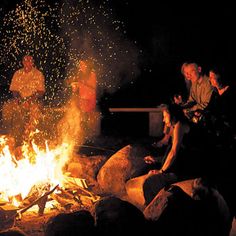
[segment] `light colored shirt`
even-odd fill
[[[190,91],[189,99],[188,99],[187,103],[194,102],[196,102],[196,105],[195,105],[188,110],[195,111],[199,109],[200,110],[204,110],[207,106],[209,103],[213,90],[208,77],[207,76],[203,76],[201,81],[196,81],[194,84],[193,82]]]
[[[42,73],[38,69],[34,67],[30,72],[24,72],[26,71],[22,68],[16,71],[13,76],[10,86],[10,91],[14,91],[19,92],[19,93],[22,98],[26,98],[31,96],[37,92],[45,92],[45,79]]]

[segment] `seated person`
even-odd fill
[[[173,103],[177,104],[179,105],[184,103],[182,102],[186,99],[182,98],[190,95],[189,94],[192,82],[191,83],[191,78],[187,72],[186,73],[186,69],[189,63],[186,62],[182,64],[181,68],[181,72],[184,77],[185,83],[185,91],[180,94],[179,93],[175,95],[174,95],[173,99]],[[152,146],[157,148],[161,148],[164,146],[168,145],[169,143],[170,138],[172,134],[173,129],[170,128],[172,127],[166,127],[168,126],[164,125],[164,129],[163,133],[164,135],[162,139],[156,142],[154,142]],[[184,93],[184,94],[182,97],[182,93]]]
[[[235,122],[236,117],[232,111],[233,104],[235,100],[235,91],[234,87],[226,82],[221,76],[220,70],[216,68],[212,68],[209,72],[210,81],[215,90],[213,94],[212,98],[206,110],[206,114],[205,115],[208,123],[206,125],[210,126],[211,124],[212,131],[218,138],[221,145],[226,144],[232,144],[234,141],[236,135]]]
[[[178,152],[181,147],[182,142],[185,135],[189,133],[190,129],[190,127],[186,118],[183,112],[178,105],[172,105],[168,107],[169,108],[163,110],[163,121],[167,127],[171,128],[173,130],[172,133],[172,138],[171,147],[169,151],[166,156],[165,162],[164,163],[160,170],[152,170],[148,173],[151,174],[161,173],[163,172],[170,171],[173,164],[174,163],[177,156]]]
[[[191,85],[189,97],[186,103],[179,103],[184,110],[185,115],[191,120],[196,123],[200,117],[201,112],[208,106],[212,93],[213,89],[207,76],[202,75],[201,71],[202,71],[201,67],[199,66],[195,63],[190,63],[186,66],[185,71],[186,75],[191,81],[192,85]]]

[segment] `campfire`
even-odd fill
[[[12,227],[16,219],[20,219],[23,215],[24,212],[29,211],[37,212],[38,215],[43,215],[45,211],[50,211],[55,210],[59,212],[63,211],[64,212],[76,210],[91,205],[99,199],[99,197],[91,192],[85,179],[72,177],[70,173],[67,172],[65,167],[69,159],[69,154],[71,147],[66,143],[51,149],[46,141],[44,148],[37,146],[33,141],[29,144],[25,143],[21,148],[20,153],[13,153],[12,148],[12,139],[4,135],[0,137],[0,223],[0,228]]]

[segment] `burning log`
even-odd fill
[[[74,204],[70,201],[72,200],[68,200],[64,198],[63,198],[56,194],[51,194],[51,198],[59,203],[61,207],[63,207],[66,211],[69,210],[70,210],[73,205]]]
[[[68,187],[74,189],[74,191],[77,191],[77,193],[81,193],[83,195],[84,199],[90,199],[92,203],[93,203],[100,199],[97,195],[95,195],[91,192],[88,189],[87,191],[88,187],[86,181],[83,179],[72,177],[66,177],[67,183],[66,183]],[[87,195],[85,198],[84,194]]]
[[[24,198],[20,207],[21,208],[27,206],[36,200],[40,197],[46,192],[47,193],[50,189],[50,184],[36,184],[38,185],[34,185],[31,189],[29,193],[26,198]]]
[[[48,196],[54,192],[58,187],[60,185],[56,185],[53,189],[47,192],[43,195],[34,201],[28,206],[22,209],[17,212],[19,216],[20,215],[21,215],[26,211],[35,205],[38,204],[39,208],[39,215],[43,214],[43,213]],[[42,208],[44,209],[41,209]]]

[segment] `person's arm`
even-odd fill
[[[167,145],[168,145],[170,138],[171,137],[173,132],[173,128],[171,125],[171,127],[167,127],[165,124],[163,132],[164,133],[164,137],[160,140],[158,142],[154,142],[152,146],[155,147],[159,148],[160,147]]]
[[[21,97],[19,91],[19,80],[20,76],[19,73],[20,75],[19,71],[16,71],[13,76],[11,82],[9,89],[11,91],[14,98],[19,98]]]
[[[171,166],[175,160],[179,149],[181,145],[183,138],[184,135],[187,131],[185,126],[179,122],[175,125],[173,132],[173,138],[172,145],[171,149],[168,154],[166,160],[161,169],[160,172],[164,172],[168,170]]]
[[[196,85],[195,84],[191,84],[193,85],[191,86],[189,95],[188,100],[184,103],[181,104],[181,107],[184,109],[188,109],[192,107],[196,104],[196,100],[195,97],[196,97],[194,88],[195,88]]]
[[[43,73],[39,71],[39,85],[37,89],[36,95],[40,97],[44,95],[46,90],[45,87],[45,78],[43,74],[41,74]]]
[[[41,99],[43,97],[44,93],[44,91],[38,91],[36,92],[30,96],[27,100],[36,101],[37,99]]]
[[[20,93],[17,91],[12,91],[13,97],[15,98],[19,98],[20,97]]]

